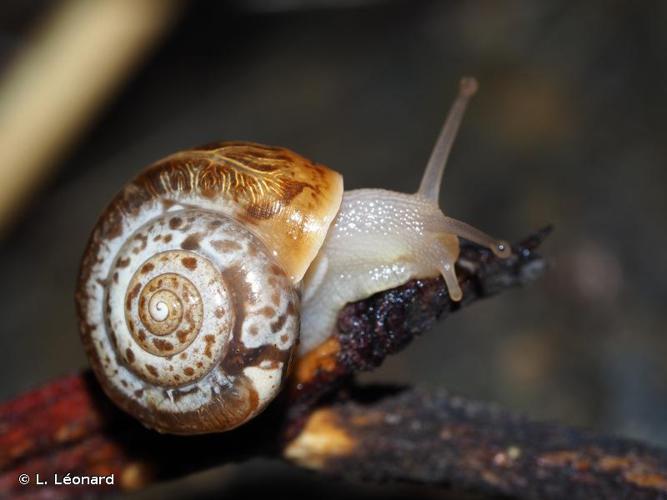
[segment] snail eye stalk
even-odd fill
[[[463,77],[460,82],[459,93],[450,110],[443,125],[424,172],[418,192],[419,195],[432,201],[438,205],[443,176],[449,155],[458,132],[470,98],[476,93],[478,86],[476,79],[469,77]]]

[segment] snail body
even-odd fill
[[[443,275],[452,300],[462,299],[454,268],[459,250],[458,236],[490,247],[498,255],[509,255],[509,247],[463,223],[446,217],[438,207],[439,187],[446,160],[467,102],[475,89],[475,80],[464,79],[457,99],[441,133],[418,192],[413,195],[371,188],[344,192],[341,175],[285,149],[249,143],[221,143],[177,153],[147,168],[115,197],[96,224],[82,261],[77,297],[82,341],[96,376],[110,399],[150,428],[169,433],[192,434],[231,430],[259,414],[278,393],[289,374],[293,359],[305,356],[332,335],[338,312],[344,305],[419,277]]]

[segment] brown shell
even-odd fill
[[[235,217],[240,220],[273,251],[278,262],[294,283],[300,280],[315,257],[340,206],[343,192],[342,176],[329,168],[311,161],[285,148],[245,142],[221,142],[175,153],[150,166],[136,178],[112,204],[121,212],[132,211],[149,197],[182,203],[183,197],[203,198],[223,207],[233,204]],[[108,214],[110,226],[114,221],[113,214]],[[107,231],[112,238],[113,228],[108,226]]]

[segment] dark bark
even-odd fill
[[[370,388],[354,394],[349,402],[330,405],[312,415],[302,434],[287,449],[287,455],[302,465],[342,477],[376,481],[406,481],[424,484],[447,485],[493,494],[522,498],[581,499],[642,498],[667,498],[667,452],[630,440],[609,437],[556,424],[535,422],[489,405],[450,396],[443,391],[432,393],[411,389],[365,403],[360,402],[369,396],[378,397],[379,390]],[[307,442],[315,438],[314,442],[331,441],[333,453],[321,453]]]

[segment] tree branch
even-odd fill
[[[527,498],[559,498],[566,495],[582,498],[613,496],[616,491],[648,496],[667,495],[667,460],[665,452],[627,440],[614,439],[553,424],[535,423],[481,403],[413,390],[393,391],[375,388],[360,390],[351,385],[351,374],[373,368],[446,315],[481,299],[538,277],[546,264],[534,251],[549,231],[544,230],[514,246],[510,259],[497,259],[492,253],[472,245],[463,246],[457,270],[465,298],[462,303],[451,303],[442,279],[416,280],[345,307],[339,316],[338,329],[325,348],[297,364],[290,390],[284,391],[265,413],[233,432],[216,435],[185,437],[161,435],[145,429],[108,402],[90,372],[56,381],[0,406],[0,495],[30,496],[79,495],[89,487],[21,486],[17,479],[21,472],[52,479],[54,473],[77,475],[115,475],[115,484],[107,488],[128,490],[216,465],[259,456],[281,457],[299,465],[338,475],[373,480],[401,480],[443,485]]]
[[[325,406],[311,414],[301,434],[286,447],[284,455],[297,464],[341,477],[376,481],[399,480],[426,484],[449,485],[493,494],[525,498],[581,499],[606,498],[667,498],[667,453],[630,440],[610,438],[550,423],[537,423],[487,404],[449,396],[444,391],[432,393],[413,389],[406,390],[364,403],[364,399],[370,395],[378,397],[378,389],[366,389],[352,394],[350,401]]]

